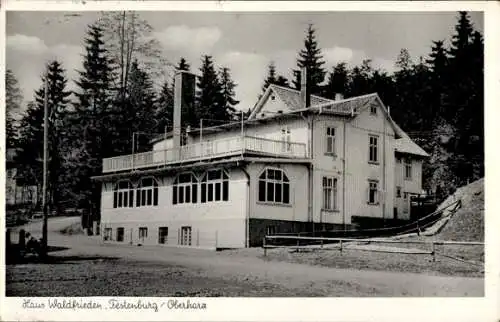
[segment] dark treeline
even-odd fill
[[[391,117],[422,147],[432,156],[424,163],[423,184],[425,188],[441,193],[448,193],[457,187],[484,176],[484,166],[483,55],[483,38],[480,32],[474,29],[467,12],[459,12],[455,31],[447,45],[445,40],[437,40],[429,44],[429,55],[413,60],[407,49],[402,48],[395,60],[395,72],[390,74],[385,71],[372,67],[371,59],[364,60],[360,65],[349,68],[346,62],[337,63],[331,70],[326,70],[320,47],[316,39],[316,31],[312,24],[307,28],[303,48],[298,53],[296,68],[292,70],[293,76],[293,88],[300,89],[300,68],[307,66],[311,93],[334,99],[336,93],[343,94],[345,98],[376,92],[390,109]],[[273,61],[268,67],[268,71],[263,87],[263,92],[271,83],[288,87],[288,80],[276,74],[276,66]]]
[[[81,207],[99,215],[100,186],[89,179],[102,172],[102,158],[132,153],[132,135],[137,132],[135,151],[140,152],[149,148],[149,140],[156,135],[173,129],[173,79],[169,79],[159,86],[153,82],[161,77],[163,67],[169,63],[162,57],[158,42],[151,37],[152,27],[135,12],[108,12],[88,28],[82,43],[85,49],[78,78],[74,80],[76,89],[73,93],[69,90],[64,68],[58,60],[47,64],[50,139],[49,140],[49,201],[52,209],[60,210],[69,207]],[[309,81],[313,93],[332,98],[339,92],[348,97],[377,92],[388,106],[395,121],[432,156],[424,165],[424,187],[433,189],[452,188],[484,175],[483,90],[483,36],[474,29],[466,12],[460,12],[454,34],[448,47],[443,39],[429,44],[429,56],[413,61],[407,49],[402,49],[395,62],[396,71],[392,74],[373,68],[369,59],[351,69],[342,61],[327,71],[316,36],[316,31],[312,25],[308,27],[304,41],[304,48],[299,51],[293,81],[276,73],[276,62],[270,62],[263,86],[263,91],[271,84],[300,88],[300,67],[308,67]],[[18,150],[18,177],[41,188],[42,180],[44,75],[33,100],[22,110],[19,86],[13,73],[6,71],[7,146]],[[202,54],[195,100],[191,111],[183,111],[183,127],[198,127],[202,117],[206,126],[241,118],[236,108],[239,103],[235,96],[235,83],[228,68],[216,65],[212,56]],[[181,57],[174,67],[178,70],[191,71],[190,63]],[[16,123],[12,115],[21,110],[25,111]]]

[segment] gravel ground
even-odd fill
[[[336,251],[330,251],[322,257],[317,253],[291,254],[285,250],[273,250],[264,258],[262,249],[248,249],[218,252],[202,250],[153,246],[142,246],[101,244],[98,238],[91,238],[81,235],[63,236],[58,233],[50,233],[50,245],[68,248],[52,253],[55,262],[44,264],[6,265],[6,287],[8,295],[19,296],[27,295],[62,296],[78,295],[83,296],[101,295],[170,296],[331,296],[484,296],[484,278],[448,276],[449,271],[429,267],[443,265],[444,262],[428,263],[428,257],[420,255],[409,255],[403,261],[401,255],[348,250],[341,255]],[[54,222],[50,226],[58,232],[66,222],[58,224]],[[425,274],[410,273],[416,267],[420,267]],[[37,231],[32,226],[30,231]],[[468,272],[461,275],[470,276]]]

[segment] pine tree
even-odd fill
[[[457,179],[459,184],[464,184],[469,180],[476,179],[484,174],[484,123],[482,110],[484,106],[483,89],[483,73],[482,58],[484,54],[481,34],[474,30],[469,18],[467,12],[460,12],[454,35],[453,35],[449,52],[450,72],[450,81],[445,98],[445,117],[457,130],[450,152],[454,154],[454,161],[451,167]]]
[[[161,133],[165,131],[173,130],[173,111],[174,107],[173,90],[169,85],[168,81],[165,81],[160,90],[156,103],[156,107],[155,118],[158,122],[156,132]]]
[[[61,65],[58,61],[52,61],[48,66],[48,99],[49,113],[48,117],[49,125],[49,173],[48,179],[49,183],[48,191],[49,203],[59,208],[63,190],[65,187],[62,165],[63,156],[62,149],[62,139],[66,134],[66,118],[68,98],[71,94],[66,88],[67,81],[64,75],[64,71]],[[20,152],[18,158],[18,162],[21,171],[25,177],[31,177],[31,181],[40,185],[42,179],[43,135],[44,103],[44,84],[39,89],[35,91],[35,103],[29,104],[27,112],[21,121],[21,129]],[[43,84],[45,76],[41,79]]]
[[[196,100],[196,114],[198,119],[204,119],[204,125],[218,125],[222,122],[229,119],[224,107],[222,105],[222,89],[213,62],[212,56],[206,55],[202,57],[202,66],[200,67],[201,77],[198,78],[198,82],[197,84],[198,88]]]
[[[335,94],[340,94],[345,95],[347,94],[349,78],[348,77],[348,72],[345,61],[337,64],[332,68],[332,72],[329,74],[329,78],[323,96],[331,99],[335,98]]]
[[[18,82],[13,72],[9,68],[6,71],[5,87],[6,101],[5,100],[6,108],[6,144],[7,148],[12,148],[16,147],[18,138],[15,115],[20,112],[21,107],[22,95]]]
[[[306,67],[308,76],[308,85],[311,94],[321,94],[322,89],[320,85],[324,80],[326,72],[323,67],[322,67],[325,63],[316,39],[315,30],[312,24],[310,24],[307,30],[307,34],[304,40],[304,47],[298,54],[297,65],[298,69],[294,70],[295,79],[293,83],[296,89],[300,90],[301,82],[300,74],[301,68]]]
[[[363,61],[361,66],[355,66],[352,70],[349,76],[350,80],[349,81],[349,90],[348,92],[349,96],[357,96],[367,94],[372,92],[372,88],[371,79],[373,72],[371,65],[371,60],[367,59]]]
[[[271,61],[268,66],[268,70],[266,78],[262,87],[262,93],[264,93],[266,91],[270,84],[275,84],[277,79],[276,76],[276,67],[274,62],[272,61]]]
[[[117,132],[112,129],[119,126],[115,121],[115,116],[112,110],[112,99],[111,86],[112,72],[103,39],[103,31],[96,23],[88,27],[84,42],[85,54],[83,58],[83,70],[78,71],[79,77],[75,82],[78,88],[74,93],[76,97],[74,113],[68,115],[68,120],[71,124],[67,141],[64,146],[68,148],[67,161],[67,167],[71,169],[67,180],[72,181],[73,198],[79,201],[80,205],[91,210],[95,220],[99,218],[99,208],[101,193],[100,185],[91,181],[91,177],[100,174],[102,170],[102,159],[113,155],[112,137]]]
[[[240,104],[235,98],[235,92],[234,90],[237,85],[232,79],[230,75],[230,70],[226,67],[222,67],[219,72],[219,80],[221,87],[221,95],[222,101],[221,108],[225,110],[225,114],[224,118],[231,119],[237,117],[239,116],[235,116],[236,110],[236,105]]]
[[[179,62],[177,66],[176,65],[176,70],[183,71],[189,71],[190,69],[190,65],[186,60],[185,58],[181,57]]]

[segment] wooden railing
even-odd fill
[[[306,158],[306,145],[302,143],[280,141],[263,138],[248,136],[243,137],[237,136],[218,140],[201,142],[170,149],[150,151],[131,155],[126,155],[103,159],[103,173],[130,170],[164,165],[173,163],[199,160],[233,154],[248,152],[255,152],[278,156],[294,158]]]

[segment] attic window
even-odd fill
[[[271,97],[271,101],[272,99],[274,102],[275,98],[275,95],[272,95]]]
[[[372,115],[376,115],[377,113],[377,106],[375,105],[371,105],[370,108],[370,112]]]

